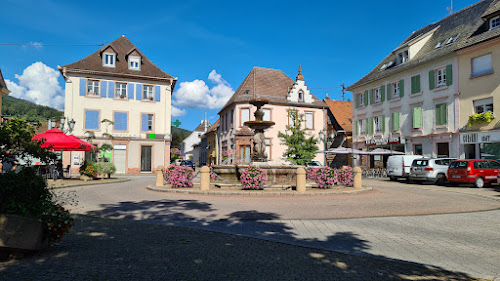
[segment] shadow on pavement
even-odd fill
[[[450,272],[438,267],[426,267],[420,264],[396,261],[389,258],[368,253],[370,242],[362,239],[354,232],[331,232],[326,241],[315,239],[299,239],[292,229],[279,221],[279,215],[272,213],[262,213],[256,210],[235,212],[220,220],[200,219],[187,215],[185,211],[213,212],[211,204],[194,200],[159,200],[154,201],[124,202],[102,206],[103,210],[90,212],[88,216],[78,216],[74,227],[61,243],[44,252],[25,259],[0,263],[0,280],[239,280],[431,280],[476,280],[466,274]],[[320,250],[334,244],[342,253]],[[190,228],[167,225],[174,222]],[[262,239],[245,237],[246,233]],[[154,223],[141,223],[136,220]],[[244,236],[227,234],[229,232]],[[287,244],[277,243],[271,241],[279,241]],[[303,246],[292,246],[287,243]]]

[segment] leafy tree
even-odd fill
[[[301,125],[303,121],[303,114],[298,114],[298,110],[290,109],[288,112],[289,119],[292,121],[292,125],[287,125],[285,133],[279,132],[278,135],[282,143],[288,147],[283,156],[287,159],[291,161],[295,165],[305,165],[311,161],[316,155],[318,148],[316,145],[317,141],[313,136],[306,138],[305,132],[301,129]]]

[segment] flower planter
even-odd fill
[[[43,232],[42,223],[36,219],[14,215],[0,215],[0,248],[18,249],[25,250],[39,250],[42,248]]]

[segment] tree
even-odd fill
[[[291,125],[287,125],[285,133],[279,132],[278,135],[282,143],[288,147],[283,156],[294,164],[297,165],[305,165],[311,161],[316,155],[318,148],[316,145],[317,141],[313,136],[306,138],[305,132],[301,129],[301,125],[303,121],[303,114],[298,114],[298,110],[290,109],[286,111],[288,111],[289,120],[293,123]]]

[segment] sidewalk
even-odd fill
[[[60,179],[56,180],[48,179],[47,182],[48,186],[55,189],[69,187],[86,186],[93,185],[97,185],[117,183],[130,181],[130,179],[128,178],[119,178],[113,177],[109,179],[98,179],[86,181],[81,180],[77,177],[73,177],[69,179]]]
[[[451,272],[438,268],[425,267],[417,264],[397,262],[384,259],[343,254],[239,236],[187,228],[120,220],[113,220],[83,216],[78,216],[73,227],[62,243],[54,245],[44,252],[23,259],[0,262],[0,280],[242,280],[480,280],[461,273]],[[359,240],[351,250],[363,251],[363,242]],[[346,236],[347,245],[351,245],[357,238]]]

